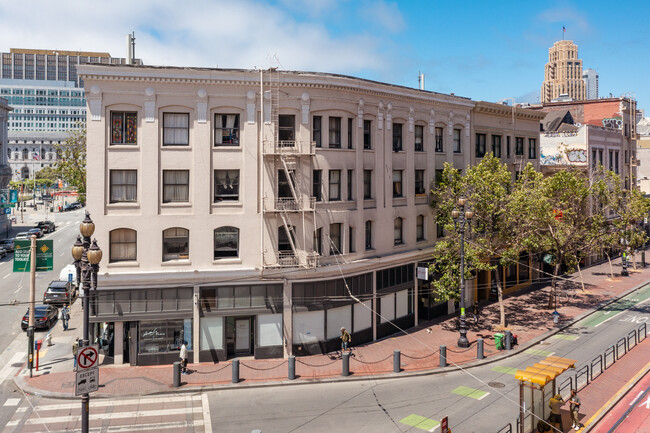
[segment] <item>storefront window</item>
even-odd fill
[[[218,349],[223,349],[223,317],[205,317],[200,319],[200,335],[201,341],[200,346],[201,350]]]
[[[191,319],[155,321],[141,321],[139,325],[139,353],[143,354],[179,351],[183,341],[187,342],[188,350],[191,350]]]

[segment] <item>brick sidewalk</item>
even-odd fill
[[[409,374],[428,374],[442,371],[439,366],[439,346],[447,346],[447,359],[449,364],[473,364],[490,362],[523,350],[592,312],[600,306],[623,295],[632,289],[650,280],[650,268],[630,271],[630,277],[609,278],[609,264],[605,262],[582,271],[585,291],[580,290],[578,275],[572,275],[573,285],[577,287],[576,294],[566,305],[557,306],[561,315],[559,326],[554,326],[550,310],[545,309],[551,285],[537,285],[514,294],[505,299],[506,315],[509,329],[518,336],[519,346],[507,353],[497,351],[494,346],[492,325],[498,322],[498,304],[494,303],[483,308],[478,326],[470,326],[468,337],[472,345],[468,350],[455,347],[458,337],[457,316],[448,317],[408,330],[408,335],[396,334],[379,341],[354,347],[350,361],[351,377],[341,378],[342,362],[338,353],[300,357],[296,357],[296,381],[287,381],[287,359],[260,360],[240,358],[240,384],[231,384],[231,361],[214,364],[188,364],[192,374],[181,376],[183,390],[198,390],[202,388],[280,385],[290,383],[347,380],[370,375],[386,377]],[[172,365],[140,367],[105,365],[100,368],[100,389],[93,396],[142,395],[172,390]],[[29,378],[25,368],[15,379],[18,386],[27,392],[56,397],[72,397],[74,393],[74,374],[72,370],[72,357],[70,353],[65,361],[45,359],[41,360],[41,366],[51,366],[50,372]],[[78,302],[73,305],[71,327],[76,328],[75,335],[81,334],[81,310]],[[69,331],[64,334],[61,327],[55,326],[52,332],[55,341],[59,340],[67,344],[73,334]],[[476,340],[479,336],[484,339],[486,360],[476,360]],[[393,373],[393,350],[401,350],[402,373]],[[615,271],[620,270],[620,259],[614,265]]]

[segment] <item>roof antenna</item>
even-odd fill
[[[135,62],[135,34],[133,31],[131,34],[127,34],[126,38],[127,40],[127,54],[126,63],[129,64],[134,64]]]

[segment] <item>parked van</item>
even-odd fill
[[[71,264],[66,266],[61,270],[59,277],[59,281],[67,281],[71,282],[72,286],[76,288],[76,270],[75,265]]]

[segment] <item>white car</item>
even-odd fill
[[[28,240],[30,239],[32,234],[28,232],[19,232],[15,237],[16,240]]]

